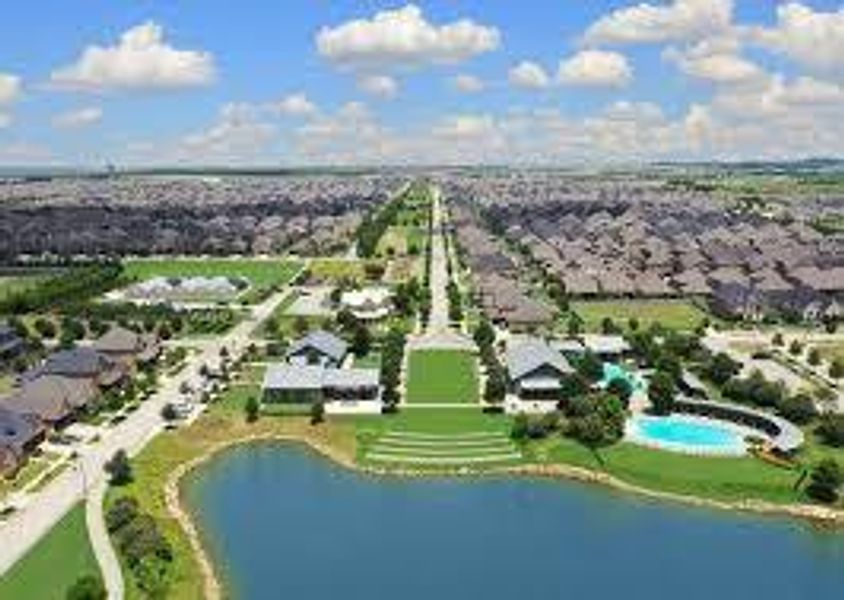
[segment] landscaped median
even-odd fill
[[[411,405],[416,404],[478,404],[478,377],[476,357],[470,352],[454,350],[413,350],[409,353],[406,392],[406,402]]]

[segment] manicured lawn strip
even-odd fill
[[[380,368],[381,364],[381,354],[376,351],[370,351],[366,356],[355,356],[354,361],[354,368]]]
[[[478,403],[478,377],[476,359],[471,353],[461,351],[443,350],[418,350],[411,352],[409,357],[407,390],[407,403]]]
[[[12,600],[63,600],[67,590],[80,576],[90,574],[99,576],[99,569],[89,542],[85,521],[85,506],[80,503],[69,512],[36,546],[5,574],[0,582],[0,598]]]
[[[316,427],[311,426],[307,417],[261,417],[256,423],[248,424],[245,420],[242,405],[249,391],[240,386],[231,389],[191,426],[164,433],[155,438],[133,461],[134,481],[125,487],[111,489],[106,501],[107,507],[122,495],[131,495],[137,499],[141,509],[155,518],[159,527],[173,547],[174,561],[171,567],[171,584],[167,596],[168,600],[195,600],[203,597],[201,576],[188,541],[177,521],[170,517],[165,504],[164,491],[168,476],[181,464],[203,455],[210,449],[223,442],[252,435],[286,435],[302,438],[312,438],[351,457],[355,455],[354,425],[347,421],[329,419],[329,423]],[[143,597],[132,582],[133,575],[124,567],[124,578],[127,583],[126,600],[141,600]]]
[[[0,276],[0,301],[10,294],[25,290],[46,279],[48,277],[41,275],[25,275],[21,276]]]
[[[212,277],[219,276],[247,278],[254,289],[265,289],[276,285],[280,286],[288,284],[302,266],[301,262],[282,260],[218,259],[169,259],[165,260],[148,259],[128,260],[124,263],[126,275],[143,281],[155,277]]]
[[[699,308],[688,302],[679,300],[619,300],[617,301],[594,301],[572,302],[571,309],[584,321],[585,327],[588,331],[599,331],[604,318],[609,317],[619,326],[626,326],[630,318],[637,318],[641,327],[647,327],[657,322],[666,327],[681,330],[694,330],[706,316]]]
[[[787,503],[801,500],[800,494],[793,491],[792,487],[800,475],[798,470],[789,470],[770,465],[752,457],[734,458],[704,457],[654,450],[627,443],[599,450],[603,465],[599,463],[594,454],[582,445],[564,438],[558,438],[548,441],[529,445],[527,450],[537,462],[570,464],[595,470],[603,470],[625,482],[656,490],[728,501],[759,499],[777,503]]]

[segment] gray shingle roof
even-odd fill
[[[379,371],[375,369],[363,369],[359,368],[341,369],[311,365],[272,364],[268,368],[264,378],[263,389],[282,390],[318,390],[326,388],[341,389],[356,389],[370,387],[377,387],[379,383]]]
[[[539,339],[534,338],[510,344],[507,349],[506,360],[509,373],[512,380],[518,380],[544,366],[550,366],[562,375],[574,372],[574,370],[565,358],[551,347],[548,343]]]
[[[313,349],[337,362],[342,361],[348,351],[348,344],[343,340],[331,333],[323,330],[318,330],[308,334],[303,338],[294,342],[288,351],[287,355],[289,356],[301,354],[309,349]]]

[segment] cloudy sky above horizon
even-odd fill
[[[5,7],[0,49],[0,165],[102,165],[227,164],[570,163],[675,159],[751,159],[844,156],[844,4],[838,0],[617,0],[509,2],[446,0],[403,2],[304,0],[247,0],[211,3],[194,0],[41,0]]]

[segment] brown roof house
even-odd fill
[[[24,384],[20,390],[0,402],[0,407],[21,414],[31,414],[36,416],[46,425],[57,428],[69,423],[79,411],[84,408],[97,397],[97,389],[92,380],[85,378],[74,378],[51,375],[45,375]]]
[[[45,434],[45,428],[38,417],[30,413],[19,413],[4,407],[0,404],[0,475],[7,476],[16,472],[25,462],[29,454],[43,441]]]
[[[144,335],[118,326],[112,328],[94,343],[94,349],[101,354],[109,358],[124,364],[130,364],[134,362],[145,364],[154,361],[160,353],[161,347],[158,338],[153,334]]]

